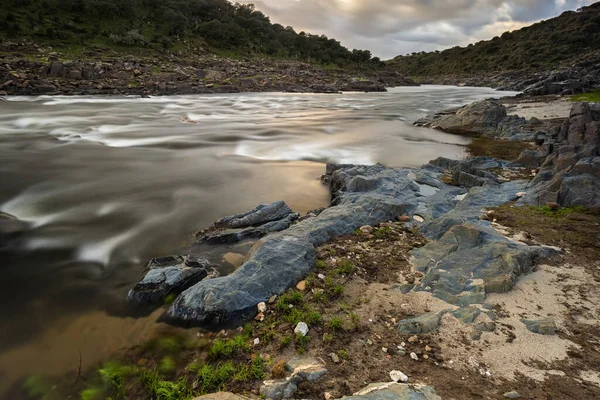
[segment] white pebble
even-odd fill
[[[411,359],[414,359],[412,360],[418,361],[419,359],[416,353],[412,352],[410,354]]]
[[[405,383],[408,382],[409,378],[404,373],[395,370],[390,372],[390,378],[395,382],[401,382]]]
[[[267,308],[266,303],[264,302],[262,302],[257,305],[259,314],[260,313],[262,313],[266,312]]]
[[[305,336],[306,336],[309,330],[308,326],[307,324],[303,322],[299,322],[294,330],[295,335],[296,334],[299,334],[304,337]]]
[[[261,339],[257,338],[255,339],[254,340],[254,346],[256,346],[260,344],[260,340]]]

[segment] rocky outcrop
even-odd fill
[[[196,233],[197,244],[230,244],[249,239],[258,239],[270,233],[282,231],[288,228],[299,218],[299,214],[293,212],[283,201],[273,203],[259,206],[248,212],[227,217],[220,219],[210,228]]]
[[[428,116],[413,123],[418,126],[441,130],[448,133],[471,136],[485,135],[486,136],[509,139],[519,134],[522,127],[528,122],[523,118],[512,115],[508,115],[506,107],[498,100],[490,99],[473,103],[462,107],[445,110],[436,114]]]
[[[148,261],[146,265],[148,271],[144,278],[133,287],[128,293],[127,300],[134,305],[163,304],[169,295],[177,295],[186,289],[204,279],[216,276],[216,272],[212,267],[209,261],[197,255],[192,254],[185,257],[179,256],[171,256],[152,259]]]
[[[514,198],[528,183],[521,181],[500,184],[490,179],[471,189],[444,184],[442,180],[447,166],[458,167],[452,161],[440,161],[417,169],[394,169],[381,166],[339,166],[329,165],[327,169],[332,195],[331,207],[278,233],[269,234],[255,244],[241,267],[230,275],[200,282],[183,292],[167,311],[166,318],[174,322],[197,325],[212,322],[224,322],[239,316],[252,317],[256,312],[256,305],[294,286],[314,268],[315,247],[337,236],[348,234],[365,225],[376,225],[404,215],[418,218],[413,223],[436,244],[415,253],[416,265],[426,274],[422,281],[427,282],[414,290],[427,290],[453,304],[468,304],[485,301],[485,291],[499,291],[499,287],[509,289],[518,275],[530,270],[536,256],[542,254],[542,249],[516,246],[507,240],[492,234],[489,221],[479,219],[485,207],[497,206]],[[482,167],[502,166],[488,159],[478,161]],[[467,300],[458,294],[472,290],[476,294]],[[435,258],[440,266],[431,265],[431,258]],[[466,263],[467,257],[474,254],[474,258]]]
[[[537,175],[531,183],[523,202],[541,205],[551,202],[566,206],[600,207],[600,105],[591,105],[587,103],[576,103],[572,108],[569,119],[562,126],[557,135],[551,136],[546,139],[543,146],[543,152],[549,154],[545,159]]]
[[[3,46],[0,41],[0,48],[15,48],[14,52],[5,53],[0,64],[0,90],[10,95],[38,95],[42,94],[85,95],[101,94],[106,95],[124,94],[133,95],[162,95],[218,93],[254,92],[338,93],[342,91],[381,92],[386,90],[386,86],[416,85],[413,81],[394,71],[353,71],[331,70],[293,60],[277,60],[252,58],[244,60],[227,59],[205,54],[185,54],[167,56],[160,53],[151,58],[118,57],[113,54],[90,53],[86,59],[74,60],[32,44],[22,43],[17,46]],[[29,52],[28,58],[22,56]]]

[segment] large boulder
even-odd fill
[[[572,108],[569,119],[562,126],[556,138],[548,138],[545,146],[550,153],[543,163],[538,174],[531,183],[523,202],[538,205],[543,205],[547,202],[554,202],[564,206],[600,207],[600,104],[576,103]]]
[[[526,119],[515,116],[509,116],[506,107],[499,100],[490,99],[472,103],[462,107],[446,110],[424,118],[415,122],[416,126],[431,128],[454,134],[475,136],[482,135],[507,138],[515,135],[519,133],[519,129],[526,123]]]

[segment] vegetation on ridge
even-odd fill
[[[210,50],[231,55],[258,55],[290,58],[325,64],[334,64],[341,67],[373,67],[381,63],[377,57],[373,58],[368,50],[349,50],[334,39],[302,32],[297,33],[293,28],[271,23],[270,19],[252,5],[234,4],[226,0],[5,0],[0,3],[0,38],[28,38],[57,47],[68,46],[98,47],[115,49],[161,50],[197,52]]]
[[[462,47],[457,46],[443,51],[414,53],[411,55],[399,56],[389,61],[389,65],[395,67],[399,72],[412,76],[430,76],[467,74],[525,70],[537,70],[556,67],[558,63],[580,57],[583,55],[600,49],[600,2],[576,11],[568,11],[559,16],[513,32],[506,32],[499,37]]]

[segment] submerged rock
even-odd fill
[[[442,312],[431,313],[420,315],[420,316],[400,321],[398,327],[398,328],[402,333],[411,334],[424,334],[432,332],[438,329],[442,318],[444,314],[449,311],[440,311]]]

